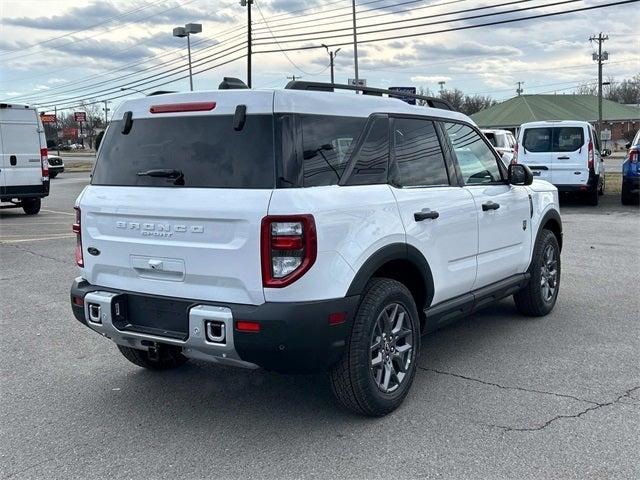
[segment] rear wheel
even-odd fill
[[[528,316],[543,316],[551,312],[556,302],[559,288],[561,268],[559,244],[555,235],[552,231],[545,229],[541,233],[534,249],[532,261],[528,271],[530,278],[527,287],[515,294],[514,298],[516,306],[521,313]]]
[[[26,215],[33,215],[38,214],[41,208],[41,199],[38,198],[34,199],[26,199],[21,202],[21,205]]]
[[[50,172],[49,174],[49,178],[52,179],[56,178],[58,174],[58,172]]]
[[[152,370],[166,370],[176,368],[187,362],[189,359],[182,354],[181,348],[167,345],[159,345],[155,348],[148,350],[142,350],[120,345],[117,345],[118,349],[127,360],[138,366]]]
[[[605,182],[606,180],[605,175],[601,175],[600,178],[598,193],[600,196],[604,195],[605,191]]]
[[[585,195],[586,195],[585,200],[587,204],[593,206],[597,206],[599,202],[599,191],[598,193],[599,187],[598,188],[599,183],[599,179],[594,186],[587,191]]]
[[[628,187],[625,188],[625,185],[623,183],[621,194],[621,203],[624,205],[632,205],[638,203],[638,197],[634,198],[630,191],[630,188]]]
[[[391,279],[381,278],[374,278],[368,284],[355,317],[350,337],[342,359],[330,371],[330,381],[334,395],[343,406],[357,413],[372,416],[383,416],[395,410],[402,402],[408,393],[416,373],[416,361],[420,345],[420,330],[417,309],[412,295],[402,283]]]

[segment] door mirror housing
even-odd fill
[[[612,152],[608,149],[603,149],[601,152],[601,158],[605,158],[609,156],[611,153]]]
[[[508,167],[508,180],[509,184],[514,185],[531,185],[533,181],[533,174],[530,169],[526,165],[520,164],[510,164]]]

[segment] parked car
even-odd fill
[[[49,174],[49,178],[52,179],[56,178],[57,175],[64,172],[64,163],[62,157],[55,155],[48,154]]]
[[[118,108],[104,136],[90,184],[77,198],[74,231],[78,235],[75,256],[80,272],[69,292],[74,315],[81,323],[115,342],[124,357],[138,366],[156,370],[178,367],[192,357],[227,365],[289,373],[326,371],[337,400],[351,410],[375,417],[397,409],[409,391],[418,363],[421,335],[511,294],[519,311],[528,316],[542,316],[552,311],[558,295],[562,238],[557,189],[547,182],[536,180],[526,165],[505,166],[469,117],[447,109],[447,102],[429,98],[429,107],[412,106],[399,99],[370,95],[343,95],[326,91],[354,87],[297,81],[280,90],[220,90],[174,94],[125,101]]]
[[[560,192],[577,192],[583,196],[585,201],[591,205],[598,205],[599,195],[604,194],[605,182],[605,169],[596,132],[588,122],[576,121],[541,121],[522,124],[520,128],[515,158],[517,162],[529,166],[535,176],[548,181],[557,187]]]
[[[515,152],[516,140],[513,134],[509,130],[491,129],[484,129],[481,131],[501,156],[503,162],[507,165],[511,163]]]
[[[633,140],[626,145],[628,152],[622,167],[622,179],[621,202],[624,204],[629,204],[638,203],[640,199],[640,162],[639,158],[640,154],[640,129],[636,134]]]
[[[22,207],[25,213],[30,215],[37,214],[41,207],[41,199],[47,196],[49,192],[48,152],[43,125],[36,109],[25,105],[0,103],[0,202],[8,202],[2,208]]]

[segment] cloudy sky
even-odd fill
[[[516,82],[523,81],[525,93],[569,93],[582,83],[595,83],[597,72],[591,57],[594,47],[587,39],[600,31],[610,34],[604,48],[610,53],[604,74],[619,80],[640,72],[640,2],[480,28],[466,28],[480,24],[614,3],[622,0],[499,0],[495,2],[479,0],[358,0],[359,61],[360,76],[373,86],[415,86],[438,90],[438,81],[446,81],[445,87],[507,99],[515,94]],[[0,100],[72,108],[81,101],[111,99],[115,105],[126,95],[141,95],[125,87],[148,92],[160,89],[187,90],[186,40],[172,37],[172,27],[190,22],[203,23],[203,32],[192,37],[195,89],[215,89],[223,76],[246,78],[246,9],[236,0],[0,0]],[[328,57],[322,43],[334,50],[341,47],[336,59],[336,80],[343,82],[354,75],[351,6],[350,0],[254,0],[253,13],[254,32],[253,87],[282,87],[291,75],[309,80],[329,81]]]

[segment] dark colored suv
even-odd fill
[[[640,200],[640,129],[636,134],[632,142],[627,144],[628,152],[626,159],[622,166],[622,183],[621,200],[622,204],[638,204]]]

